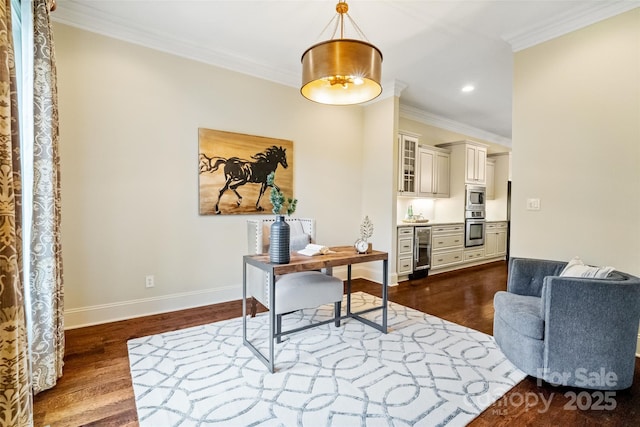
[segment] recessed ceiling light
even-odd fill
[[[462,87],[461,91],[466,93],[471,92],[475,90],[475,88],[474,86],[469,84],[470,85],[464,85],[466,86]]]

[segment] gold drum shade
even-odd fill
[[[305,51],[301,58],[303,68],[301,93],[305,98],[322,104],[341,105],[359,104],[375,98],[383,91],[380,84],[381,74],[382,54],[376,47],[364,41],[343,38],[330,40],[316,44]]]

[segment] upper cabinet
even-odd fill
[[[486,170],[487,148],[484,146],[468,144],[467,142],[466,149],[466,168],[465,181],[467,184],[486,185]]]
[[[398,195],[408,197],[443,198],[449,197],[449,179],[450,163],[449,150],[428,146],[420,146],[418,136],[402,133],[398,137],[399,159]]]
[[[417,197],[444,198],[449,198],[449,187],[450,156],[448,151],[428,146],[419,146],[418,151],[418,161],[419,173],[417,191]]]
[[[416,174],[418,170],[417,164],[418,148],[418,138],[414,136],[403,134],[398,135],[399,155],[399,163],[398,194],[404,196],[416,196]]]
[[[487,145],[469,140],[464,140],[439,144],[436,146],[450,149],[452,158],[456,158],[454,162],[455,166],[453,172],[455,174],[464,174],[464,183],[469,184],[485,186],[486,182],[487,168],[486,164],[487,158]]]

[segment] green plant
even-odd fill
[[[270,192],[270,201],[273,206],[272,212],[277,215],[280,214],[282,209],[286,206],[286,211],[287,215],[291,215],[295,212],[297,205],[297,198],[288,198],[282,193],[277,185],[275,185],[275,172],[271,172],[267,178],[267,185],[271,187]]]
[[[372,223],[368,216],[365,216],[365,217],[360,227],[361,238],[366,241],[372,236],[374,228]]]

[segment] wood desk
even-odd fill
[[[276,276],[290,273],[324,269],[331,271],[332,267],[347,265],[347,296],[346,313],[338,319],[354,318],[387,334],[388,271],[388,253],[374,250],[370,253],[358,254],[352,246],[339,246],[330,248],[334,253],[309,257],[292,252],[289,264],[271,264],[268,255],[244,255],[243,260],[243,343],[266,365],[270,372],[274,372],[274,340],[280,336],[296,332],[336,321],[336,318],[276,334],[275,328],[276,317],[275,312],[275,296]],[[269,357],[264,356],[247,338],[247,295],[246,272],[247,264],[254,266],[265,271],[271,275],[269,294],[270,307],[269,312]],[[364,310],[355,313],[351,312],[351,265],[359,263],[372,262],[375,261],[383,261],[382,305]],[[382,309],[382,324],[378,324],[363,317],[360,315]]]

